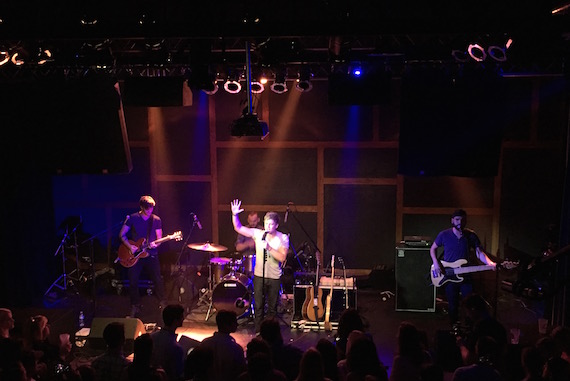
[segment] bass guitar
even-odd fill
[[[325,316],[324,327],[325,331],[329,332],[332,331],[332,326],[330,320],[331,304],[333,292],[334,280],[334,257],[335,259],[334,253],[331,258],[331,282],[330,291],[326,299],[326,307]]]
[[[494,266],[486,265],[471,266],[461,267],[467,263],[467,259],[460,259],[453,262],[440,261],[444,268],[444,273],[436,276],[434,269],[434,265],[432,263],[430,270],[430,274],[432,283],[435,287],[439,287],[449,282],[453,282],[457,283],[462,281],[464,279],[458,275],[462,274],[491,270],[495,269]],[[505,261],[502,263],[497,265],[497,269],[512,269],[518,266],[518,262]]]
[[[303,317],[308,320],[313,321],[319,321],[323,317],[324,313],[324,308],[322,302],[322,290],[319,286],[320,253],[318,251],[315,256],[317,264],[316,269],[316,278],[313,287],[308,287],[306,290],[306,297],[302,309]]]
[[[182,240],[182,234],[180,230],[172,234],[148,243],[144,242],[147,240],[145,238],[141,238],[135,242],[129,239],[129,243],[138,247],[138,249],[133,253],[130,248],[125,245],[120,245],[117,258],[114,263],[119,262],[123,267],[129,268],[133,266],[137,263],[140,258],[148,257],[149,254],[145,251],[150,247],[151,244],[159,244],[170,240],[174,240],[178,241]]]

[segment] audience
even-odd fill
[[[216,315],[216,322],[218,330],[213,336],[204,339],[199,346],[211,350],[213,357],[213,361],[209,371],[210,380],[217,381],[235,380],[240,374],[246,370],[245,358],[243,349],[230,334],[235,332],[238,326],[236,313],[233,311],[219,310]]]
[[[260,337],[254,337],[247,345],[246,353],[247,365],[247,370],[238,377],[238,381],[285,381],[286,377],[284,373],[274,368],[272,360],[271,349],[268,343]]]
[[[498,369],[502,369],[504,365],[499,362],[505,357],[507,346],[507,339],[508,337],[506,328],[496,319],[489,313],[488,304],[482,296],[476,293],[472,293],[463,300],[463,306],[466,318],[466,324],[469,329],[469,334],[460,341],[460,348],[464,364],[472,364],[477,361],[475,347],[477,341],[481,338],[487,336],[493,338],[496,344],[500,359],[497,359],[495,365]]]
[[[260,336],[249,340],[245,357],[243,349],[231,335],[237,328],[237,315],[231,311],[218,311],[216,317],[217,331],[187,353],[177,341],[176,329],[181,326],[184,319],[184,308],[179,305],[168,305],[163,311],[164,328],[150,335],[145,333],[135,340],[133,363],[127,360],[122,351],[125,341],[125,326],[119,322],[109,323],[102,334],[108,349],[92,360],[90,366],[81,365],[74,371],[70,365],[72,347],[69,334],[59,334],[59,344],[52,344],[50,325],[47,316],[36,315],[26,320],[23,329],[15,328],[11,310],[0,307],[0,380],[33,381],[100,381],[206,381],[228,380],[251,381],[302,381],[306,380],[341,381],[388,381],[388,373],[378,356],[375,344],[371,336],[363,332],[364,324],[359,313],[353,309],[346,310],[341,316],[335,342],[321,336],[315,346],[303,351],[291,344],[285,344],[279,321],[273,317],[263,321],[260,328]],[[511,367],[515,372],[502,373],[499,360],[505,353],[506,331],[500,322],[490,316],[485,301],[475,293],[464,300],[467,318],[471,325],[470,335],[465,335],[466,363],[449,374],[452,381],[478,380],[491,381],[547,381],[570,380],[570,330],[564,326],[555,327],[549,335],[540,337],[533,346],[524,347]],[[397,346],[390,373],[389,381],[444,381],[443,368],[433,363],[428,348],[429,334],[420,330],[411,322],[401,321],[397,336]]]
[[[315,348],[308,348],[304,353],[301,359],[299,370],[299,374],[295,381],[331,381],[330,379],[325,377],[324,370],[323,358],[319,351]]]
[[[162,311],[162,315],[164,324],[163,328],[151,334],[154,348],[153,352],[152,361],[153,365],[161,368],[165,371],[169,381],[178,381],[183,379],[184,371],[184,362],[186,358],[186,354],[183,348],[177,341],[176,329],[182,326],[184,319],[184,307],[179,304],[167,305]]]
[[[353,308],[349,308],[342,312],[339,318],[339,322],[337,330],[336,340],[337,354],[337,359],[340,360],[346,358],[346,348],[349,334],[355,330],[363,332],[364,330],[364,323],[360,314],[357,310]]]
[[[398,334],[398,345],[397,352],[393,360],[390,377],[390,381],[417,381],[421,380],[421,372],[424,367],[431,363],[431,359],[430,354],[426,351],[425,347],[422,343],[422,336],[419,330],[412,323],[404,321],[400,324]]]
[[[380,361],[378,356],[376,347],[372,339],[366,335],[357,335],[351,342],[349,347],[347,349],[347,368],[348,372],[346,380],[349,381],[387,381],[388,379],[387,371],[385,367]]]
[[[500,355],[500,345],[491,336],[482,336],[477,340],[475,348],[476,362],[472,364],[457,368],[453,375],[452,381],[469,381],[474,380],[497,381],[501,381],[503,379],[496,366],[497,361]]]
[[[302,350],[290,344],[285,345],[283,339],[279,322],[276,317],[268,317],[262,321],[260,328],[260,337],[270,345],[274,367],[284,373],[288,381],[294,380],[298,376],[300,360],[303,354]]]
[[[333,381],[338,381],[339,379],[337,361],[337,353],[335,345],[332,342],[325,338],[321,338],[316,345],[316,349],[320,352],[323,359],[324,371],[325,377],[326,377]]]
[[[122,376],[130,362],[125,357],[123,353],[123,347],[125,343],[125,327],[123,323],[119,322],[111,322],[104,328],[103,337],[107,347],[105,353],[99,356],[92,361],[91,365],[94,371],[95,379],[97,381],[110,381],[121,380]]]
[[[185,379],[191,381],[204,381],[209,380],[208,372],[213,363],[213,351],[209,348],[202,346],[196,346],[188,355],[185,362]]]
[[[134,344],[134,355],[133,362],[127,367],[127,371],[123,375],[122,381],[166,381],[167,379],[165,372],[161,369],[151,365],[151,361],[153,350],[153,342],[150,334],[145,333],[135,339]]]

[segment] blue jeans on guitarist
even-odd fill
[[[448,304],[448,314],[450,321],[452,325],[459,321],[459,310],[462,298],[464,298],[473,292],[473,286],[468,276],[463,281],[458,283],[452,282],[448,282],[445,286],[445,291]]]
[[[138,306],[140,303],[140,297],[138,285],[139,283],[141,273],[145,268],[154,286],[154,292],[161,303],[164,300],[165,292],[160,270],[160,265],[158,257],[154,256],[149,256],[145,258],[140,258],[134,266],[130,267],[128,271],[129,283],[129,291],[131,303],[132,306]]]
[[[254,308],[255,316],[254,320],[255,326],[255,331],[259,332],[261,324],[264,318],[275,316],[280,291],[281,283],[281,279],[273,279],[267,278],[263,279],[262,277],[254,276],[253,282],[254,288]],[[265,301],[267,302],[267,314],[264,313]],[[265,286],[265,290],[263,290],[263,283]]]

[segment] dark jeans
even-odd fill
[[[254,300],[255,322],[255,326],[256,332],[258,332],[262,321],[266,317],[275,316],[281,283],[280,279],[273,279],[265,278],[263,281],[263,277],[254,276],[253,282],[254,288]],[[267,302],[267,313],[264,315],[265,306],[265,302]],[[263,283],[265,286],[265,290],[263,290]]]
[[[458,283],[452,282],[448,282],[445,286],[445,291],[448,304],[449,317],[451,325],[459,321],[459,309],[461,304],[461,300],[467,296],[472,293],[473,289],[472,283],[468,280],[463,281]]]
[[[140,302],[140,296],[138,286],[141,273],[145,268],[154,286],[154,292],[159,301],[163,301],[165,295],[163,282],[160,271],[160,264],[158,258],[149,256],[145,258],[140,258],[137,263],[128,269],[129,283],[129,290],[131,305],[138,305]]]

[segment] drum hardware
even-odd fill
[[[67,291],[68,287],[74,286],[74,282],[80,282],[87,281],[87,277],[83,274],[79,275],[79,255],[76,232],[81,223],[81,217],[68,217],[60,226],[61,229],[65,225],[65,232],[62,239],[53,256],[55,257],[61,253],[62,263],[62,273],[49,287],[44,294],[45,297],[51,292],[53,288],[57,288],[63,291]],[[76,266],[77,267],[67,274],[66,265],[66,260],[65,249],[70,248],[74,250]],[[73,237],[73,245],[65,245],[70,237]],[[69,231],[71,224],[76,224],[71,231]],[[71,276],[75,273],[76,277]]]
[[[209,258],[208,263],[208,288],[205,292],[201,292],[202,294],[199,299],[198,304],[208,304],[208,309],[205,320],[209,320],[209,319],[213,304],[214,276],[217,276],[216,283],[218,279],[221,280],[226,274],[222,275],[226,265],[231,261],[227,258],[216,257],[214,258]],[[227,250],[227,247],[209,242],[197,243],[188,244],[187,247],[194,250],[207,252],[212,256],[214,252],[219,252]],[[212,266],[213,262],[216,266],[216,272],[212,272]]]

